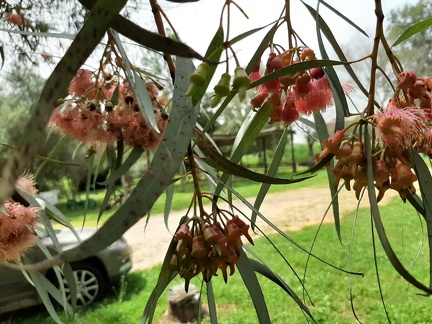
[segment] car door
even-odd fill
[[[11,311],[35,305],[40,303],[39,297],[34,287],[25,277],[21,270],[12,269],[3,265],[4,266],[0,266],[0,314]],[[28,258],[32,259],[36,258],[40,251],[37,247],[29,249],[26,254]]]

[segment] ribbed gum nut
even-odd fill
[[[413,182],[417,181],[417,177],[412,171],[410,167],[400,161],[398,161],[396,165],[397,176],[397,180],[398,182],[406,187],[411,189],[413,186]]]
[[[210,225],[212,226],[206,225],[203,230],[203,234],[206,242],[212,245],[216,244],[219,240],[220,239],[224,237],[224,235],[216,225]]]
[[[342,169],[344,165],[341,161],[337,161],[339,162],[331,169],[332,172],[335,176],[333,185],[335,190],[339,187],[339,183],[341,178]]]
[[[362,189],[366,186],[367,186],[368,182],[366,169],[360,166],[358,166],[357,169],[355,180],[353,187],[357,200],[359,200]]]
[[[233,88],[238,90],[239,98],[241,101],[245,99],[246,94],[246,90],[248,89],[251,82],[251,81],[244,68],[238,66],[235,70],[233,84]]]
[[[314,51],[308,47],[304,47],[300,56],[300,59],[303,61],[308,61],[315,60],[316,58]]]
[[[351,169],[351,174],[354,179],[356,176],[358,164],[361,162],[364,157],[363,148],[363,144],[362,142],[358,142],[354,144],[352,153],[348,156],[346,158],[347,163],[350,165]]]
[[[241,229],[242,233],[252,245],[254,244],[252,239],[248,232],[250,225],[247,224],[241,219],[236,215],[232,219],[233,222]]]
[[[345,130],[338,130],[338,131],[325,140],[324,140],[322,144],[323,146],[323,150],[319,155],[319,160],[321,160],[327,156],[327,155],[332,154],[336,155],[338,152],[341,143],[344,138],[345,134]]]
[[[194,236],[192,242],[192,249],[191,256],[197,259],[197,260],[201,260],[206,258],[209,252],[207,248],[205,246],[205,240],[203,236],[201,235],[197,235],[199,236]]]
[[[431,91],[432,89],[432,77],[429,77],[425,79],[424,82],[428,90]]]
[[[204,85],[207,79],[209,71],[210,71],[210,67],[207,63],[203,62],[197,68],[190,76],[189,79],[190,83],[189,87],[187,91],[184,95],[187,96],[192,96],[198,89]]]
[[[229,96],[230,92],[230,87],[231,75],[228,73],[223,73],[218,83],[214,88],[215,92],[215,95],[211,103],[211,107],[213,108],[217,106],[223,97]]]
[[[230,239],[234,239],[239,238],[242,234],[241,228],[240,228],[232,219],[227,221],[227,225],[228,238]]]
[[[412,70],[408,69],[401,72],[397,77],[397,87],[403,90],[406,90],[411,87],[416,83],[417,79],[416,73]]]
[[[186,223],[182,223],[179,228],[175,234],[175,237],[180,240],[181,239],[188,241],[190,241],[192,240],[192,236],[190,232],[189,225]]]
[[[353,148],[351,143],[349,142],[344,142],[340,147],[338,151],[337,152],[336,156],[338,159],[342,159],[351,154]]]
[[[266,90],[263,91],[259,93],[251,99],[251,106],[255,109],[256,109],[260,108],[263,104],[266,99],[267,101],[268,95],[268,91],[264,91]]]

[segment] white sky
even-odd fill
[[[218,28],[221,8],[225,0],[201,0],[195,3],[169,5],[168,1],[161,1],[162,7],[166,8],[167,14],[179,33],[181,40],[189,45],[200,53],[204,53],[212,36]],[[231,38],[251,29],[269,24],[278,18],[283,8],[284,0],[236,0],[248,15],[248,20],[232,5],[232,13]],[[327,0],[328,3],[368,33],[372,41],[375,23],[374,0]],[[311,48],[317,48],[315,32],[315,23],[303,4],[299,1],[291,1],[292,11],[292,24],[294,29]],[[320,11],[324,19],[329,25],[340,43],[346,43],[354,41],[355,37],[364,37],[359,32],[322,5]],[[250,57],[262,38],[264,31],[255,36],[236,44],[234,48],[238,54],[246,59]],[[407,3],[415,4],[418,0],[382,0],[384,14],[388,15],[391,9],[399,8]],[[286,28],[282,27],[277,38],[281,45],[286,46]],[[311,7],[316,8],[316,1],[305,0]]]

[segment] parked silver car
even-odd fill
[[[116,283],[120,278],[131,270],[132,266],[132,249],[123,238],[121,238],[103,250],[91,257],[71,264],[77,285],[77,306],[85,306],[89,305],[96,300],[102,298],[107,292],[109,287]],[[15,270],[2,266],[0,269],[0,314],[36,305],[42,303],[36,290],[20,270]],[[58,230],[56,235],[63,250],[67,250],[78,244],[76,236],[69,230]],[[25,256],[34,262],[42,260],[46,258],[42,251],[37,246],[28,250]],[[54,252],[53,243],[51,239],[45,231],[38,230],[38,234],[41,242],[53,253]],[[95,233],[97,229],[84,229],[79,232],[80,239],[85,240]],[[53,268],[43,273],[48,279],[54,283],[56,282],[56,278]],[[66,294],[69,299],[67,285],[65,282]]]

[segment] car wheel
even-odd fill
[[[89,305],[104,296],[107,288],[106,280],[100,270],[96,267],[90,264],[82,263],[76,263],[72,264],[72,268],[77,286],[77,307],[84,307]],[[67,300],[70,304],[71,298],[70,290],[68,286],[67,281],[63,279]]]

